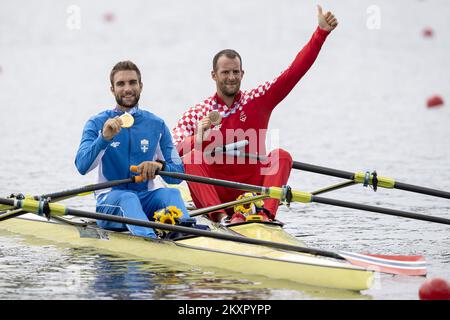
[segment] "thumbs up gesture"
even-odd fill
[[[317,5],[318,11],[318,23],[320,28],[327,31],[331,31],[335,29],[338,24],[337,20],[334,15],[330,12],[328,11],[325,15],[323,12],[323,8],[319,5]]]

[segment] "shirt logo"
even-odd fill
[[[241,111],[240,116],[240,121],[245,122],[247,118],[247,117],[244,111]]]
[[[149,145],[149,141],[146,139],[142,139],[140,143],[141,145],[141,147],[140,147],[143,153],[146,153],[148,151]]]
[[[114,142],[110,144],[112,146],[110,147],[117,148],[120,144],[120,142]]]

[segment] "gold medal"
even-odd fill
[[[130,128],[134,123],[134,117],[130,114],[126,112],[124,114],[119,117],[121,119],[122,123],[121,127],[124,128]]]
[[[208,116],[211,121],[212,125],[217,125],[221,123],[222,118],[219,112],[215,110],[209,113]]]

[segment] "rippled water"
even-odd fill
[[[108,73],[117,60],[131,59],[139,65],[143,74],[144,89],[140,104],[163,117],[171,127],[186,108],[215,91],[209,75],[211,57],[222,48],[233,47],[241,53],[246,72],[242,87],[250,88],[277,75],[309,38],[315,27],[315,1],[228,1],[226,6],[216,0],[147,2],[129,1],[125,7],[121,1],[28,2],[23,1],[3,2],[0,14],[0,103],[3,112],[0,130],[0,196],[15,193],[41,194],[84,185],[96,180],[95,174],[80,177],[73,164],[83,125],[90,116],[110,106],[114,102],[109,92]],[[349,171],[376,170],[380,174],[404,182],[450,191],[449,105],[432,110],[425,108],[425,101],[431,94],[441,94],[446,101],[450,97],[448,84],[450,40],[450,4],[446,1],[354,1],[329,3],[340,21],[338,29],[328,38],[317,61],[301,82],[273,113],[270,128],[278,131],[278,145],[290,151],[296,160]],[[86,249],[61,248],[49,243],[40,244],[0,231],[0,299],[39,299],[45,292],[47,299],[196,299],[315,299],[319,298],[366,299],[417,299],[417,292],[424,278],[381,276],[373,288],[359,295],[303,287],[289,283],[222,273],[218,270],[201,270],[184,266],[167,266],[154,262],[132,261]],[[424,254],[429,262],[429,277],[439,276],[450,280],[450,243],[448,226],[316,204],[293,204],[290,210],[283,208],[278,216],[292,234],[300,236],[311,246],[327,249],[393,254]],[[372,190],[355,185],[323,196],[449,218],[450,201],[397,190]],[[290,185],[300,190],[313,191],[341,180],[299,171],[291,173]],[[66,26],[70,4],[80,8],[81,28],[72,30]],[[94,209],[92,197],[81,197],[65,202],[75,208]],[[380,29],[369,29],[366,23],[374,7],[380,11]],[[435,30],[434,38],[424,39],[421,32],[428,25]],[[108,23],[103,17],[113,12],[115,19]]]

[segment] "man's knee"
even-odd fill
[[[128,192],[124,191],[118,197],[119,202],[125,202],[131,201],[140,202],[139,198],[136,194],[132,192]]]
[[[283,149],[279,148],[281,149],[277,149],[273,150],[270,154],[270,157],[271,159],[277,157],[279,161],[282,161],[287,162],[292,164],[293,160],[291,154],[287,151]]]
[[[175,188],[164,188],[164,191],[167,196],[172,197],[181,197],[181,193],[179,189]]]
[[[179,189],[175,188],[161,188],[159,191],[159,197],[164,203],[169,202],[175,201],[181,199],[182,199],[181,193]]]
[[[268,156],[268,160],[269,160],[268,164],[262,167],[261,171],[261,175],[278,175],[280,172],[280,168],[284,173],[286,169],[290,172],[293,162],[292,157],[289,152],[282,149],[274,149]]]

